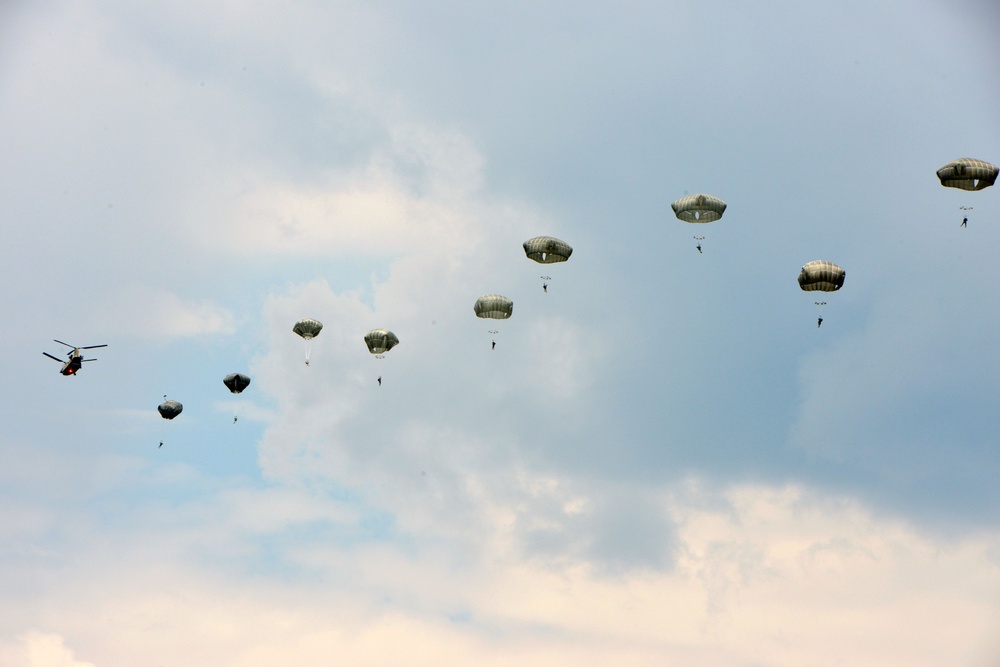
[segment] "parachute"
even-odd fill
[[[295,323],[291,330],[305,340],[305,364],[309,366],[311,348],[310,341],[319,334],[323,327],[323,324],[317,320],[309,318],[304,318]]]
[[[798,277],[798,282],[802,290],[808,292],[816,291],[829,292],[836,292],[843,286],[846,273],[840,266],[828,261],[817,260],[809,262],[803,266]],[[814,304],[819,308],[821,312],[827,301],[815,301]],[[817,318],[817,329],[823,324],[822,313]]]
[[[477,299],[474,306],[474,311],[477,317],[487,319],[507,319],[511,317],[513,308],[513,303],[510,299],[498,294],[486,294]],[[496,348],[496,341],[495,337],[498,331],[494,329],[489,331],[493,337],[491,350]]]
[[[294,324],[292,331],[307,341],[318,335],[323,328],[323,324],[317,320],[309,318],[303,318]]]
[[[371,354],[379,355],[383,354],[399,344],[399,339],[393,332],[386,329],[374,329],[365,334],[364,340]]]
[[[172,400],[167,400],[166,394],[164,397],[164,402],[157,407],[159,413],[164,420],[172,420],[182,413],[183,406],[180,402]],[[162,435],[158,446],[162,448],[164,439]]]
[[[486,294],[478,298],[474,306],[474,311],[477,317],[489,319],[508,319],[512,316],[513,303],[510,299],[498,294]]]
[[[703,194],[695,194],[682,197],[673,202],[671,206],[677,218],[684,222],[695,223],[707,223],[720,220],[728,205],[722,200],[711,195]]]
[[[539,263],[547,264],[549,263],[564,262],[568,260],[573,251],[572,247],[564,241],[553,237],[545,236],[540,236],[528,240],[523,243],[523,247],[527,257]]]
[[[998,168],[994,165],[984,161],[970,158],[958,158],[947,163],[936,172],[942,186],[957,188],[970,191],[981,190],[993,185],[996,181],[998,176]]]
[[[183,411],[183,406],[180,402],[173,400],[165,400],[165,402],[158,406],[158,411],[162,418],[167,420],[171,420],[178,416]]]
[[[816,291],[833,292],[838,290],[843,286],[846,273],[840,266],[828,261],[817,260],[809,262],[803,266],[798,277],[798,282],[802,291]]]
[[[224,385],[234,394],[240,394],[251,383],[251,379],[247,376],[240,373],[233,373],[226,376],[223,380]],[[234,410],[234,417],[233,421],[234,425],[239,419]]]
[[[672,202],[671,206],[677,218],[682,221],[690,223],[708,223],[720,220],[728,205],[719,198],[705,194],[695,194],[682,197]],[[697,251],[702,255],[702,242],[705,236],[695,236]]]
[[[375,358],[380,360],[384,358],[384,354],[400,343],[399,339],[392,331],[385,329],[374,329],[365,334],[364,340],[371,354],[375,355]],[[380,374],[377,379],[378,385],[381,386],[382,382],[382,377]]]
[[[224,385],[234,394],[239,394],[251,383],[251,379],[246,375],[239,373],[234,373],[226,376],[223,380]]]

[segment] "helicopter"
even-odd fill
[[[84,359],[81,350],[85,350],[104,347],[108,344],[81,347],[77,347],[56,339],[52,339],[56,342],[66,346],[72,348],[67,354],[69,361],[64,362],[57,357],[44,351],[42,354],[63,364],[60,374],[67,376],[74,375],[81,369],[83,362],[94,361],[97,359]]]

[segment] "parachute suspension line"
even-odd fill
[[[159,447],[162,447],[166,438],[166,434],[167,420],[161,418],[160,428]],[[163,397],[164,403],[168,400],[166,393]]]

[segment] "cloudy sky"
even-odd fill
[[[999,302],[1000,191],[943,189],[934,171],[957,156],[1000,162],[999,6],[988,0],[698,2],[34,2],[15,0],[0,7],[0,335],[0,664],[18,667],[418,665],[990,666],[1000,663]],[[848,279],[821,311],[795,281],[802,264],[818,258],[843,265]],[[702,191],[729,203],[722,221],[697,227],[675,219],[670,202]],[[575,247],[569,263],[543,266],[526,259],[521,242],[538,234],[560,237]],[[78,345],[108,344],[76,378],[39,353],[65,354],[54,338]],[[496,291],[514,300],[514,317],[502,323],[475,318],[475,298]],[[392,328],[402,343],[379,361],[365,349],[365,331]],[[304,316],[324,322],[307,367],[293,323]],[[254,378],[243,395],[230,395],[220,380],[238,370]],[[164,395],[184,403],[183,415],[168,423],[155,412]]]

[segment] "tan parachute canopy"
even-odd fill
[[[296,322],[293,327],[292,331],[306,340],[310,340],[319,334],[323,327],[323,324],[317,320],[309,318],[305,318]]]
[[[803,266],[798,277],[798,282],[802,291],[819,291],[830,292],[837,291],[843,286],[846,274],[843,268],[831,262],[818,260],[809,262]]]
[[[705,194],[693,194],[681,198],[673,202],[671,206],[677,218],[683,221],[691,223],[707,223],[720,220],[728,205],[719,198]]]
[[[937,175],[943,186],[958,188],[971,191],[981,190],[994,184],[998,176],[998,168],[994,165],[984,161],[970,158],[960,158],[952,161],[937,170]]]
[[[571,255],[573,251],[572,247],[564,241],[553,237],[545,236],[539,236],[528,240],[523,243],[524,250],[528,258],[540,263],[546,264],[567,261]]]
[[[369,350],[372,354],[381,354],[390,350],[394,347],[399,344],[399,339],[392,331],[385,329],[374,329],[365,334],[364,340]]]
[[[508,319],[512,314],[513,303],[510,299],[498,294],[486,294],[477,299],[474,308],[476,316],[480,318],[497,319]]]

